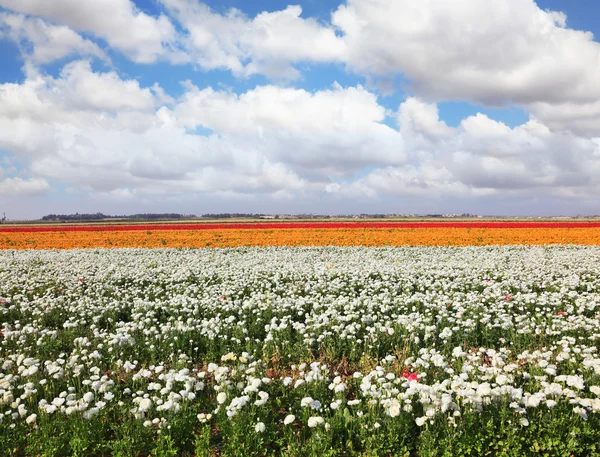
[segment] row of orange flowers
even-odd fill
[[[399,246],[403,245],[448,246],[523,244],[528,245],[563,244],[600,245],[600,228],[536,228],[532,229],[510,228],[447,228],[395,228],[391,229],[373,228],[333,229],[270,229],[204,230],[200,231],[188,230],[111,231],[79,232],[7,233],[0,233],[0,249],[61,249],[84,248],[144,248],[177,247],[190,248],[207,247],[266,246],[322,246],[326,245],[349,246]]]

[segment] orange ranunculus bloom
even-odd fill
[[[569,244],[590,245],[600,245],[600,229],[593,227],[564,228],[560,227],[520,228],[425,227],[410,228],[257,228],[189,230],[126,230],[96,231],[0,232],[0,249],[61,249],[84,248],[153,248],[176,247],[188,248],[254,246],[324,246],[329,245],[346,246],[451,246],[520,244],[525,245]]]

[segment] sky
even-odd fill
[[[309,0],[292,4],[279,0],[87,0],[0,0],[0,211],[9,219],[34,219],[50,213],[91,213],[120,214],[170,212],[193,214],[237,212],[249,213],[328,214],[390,213],[396,214],[466,213],[492,215],[600,215],[600,6],[595,0]]]

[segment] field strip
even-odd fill
[[[0,252],[0,456],[242,457],[525,456],[595,456],[600,437],[600,246],[474,246],[468,247],[329,247],[206,249],[122,249]],[[499,448],[513,445],[515,452],[499,452]]]
[[[137,230],[14,232],[0,232],[0,249],[64,249],[87,248],[224,248],[244,246],[451,246],[514,245],[550,245],[561,244],[584,245],[600,245],[600,229],[593,227],[556,228],[541,227],[531,228],[512,228],[430,227],[426,228],[421,226],[417,228],[277,228],[244,229],[234,230],[229,229],[179,230]]]
[[[492,222],[485,222],[315,222],[280,222],[234,223],[170,224],[140,224],[118,225],[84,225],[10,226],[0,226],[0,233],[22,233],[92,231],[108,231],[187,230],[197,231],[202,230],[240,230],[307,229],[419,229],[442,228],[513,229],[557,229],[580,228],[600,228],[600,222]]]

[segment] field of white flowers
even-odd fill
[[[53,455],[104,456],[316,456],[600,455],[600,247],[537,247],[407,248],[282,248],[32,251],[2,251],[0,255],[0,454],[19,456]]]

